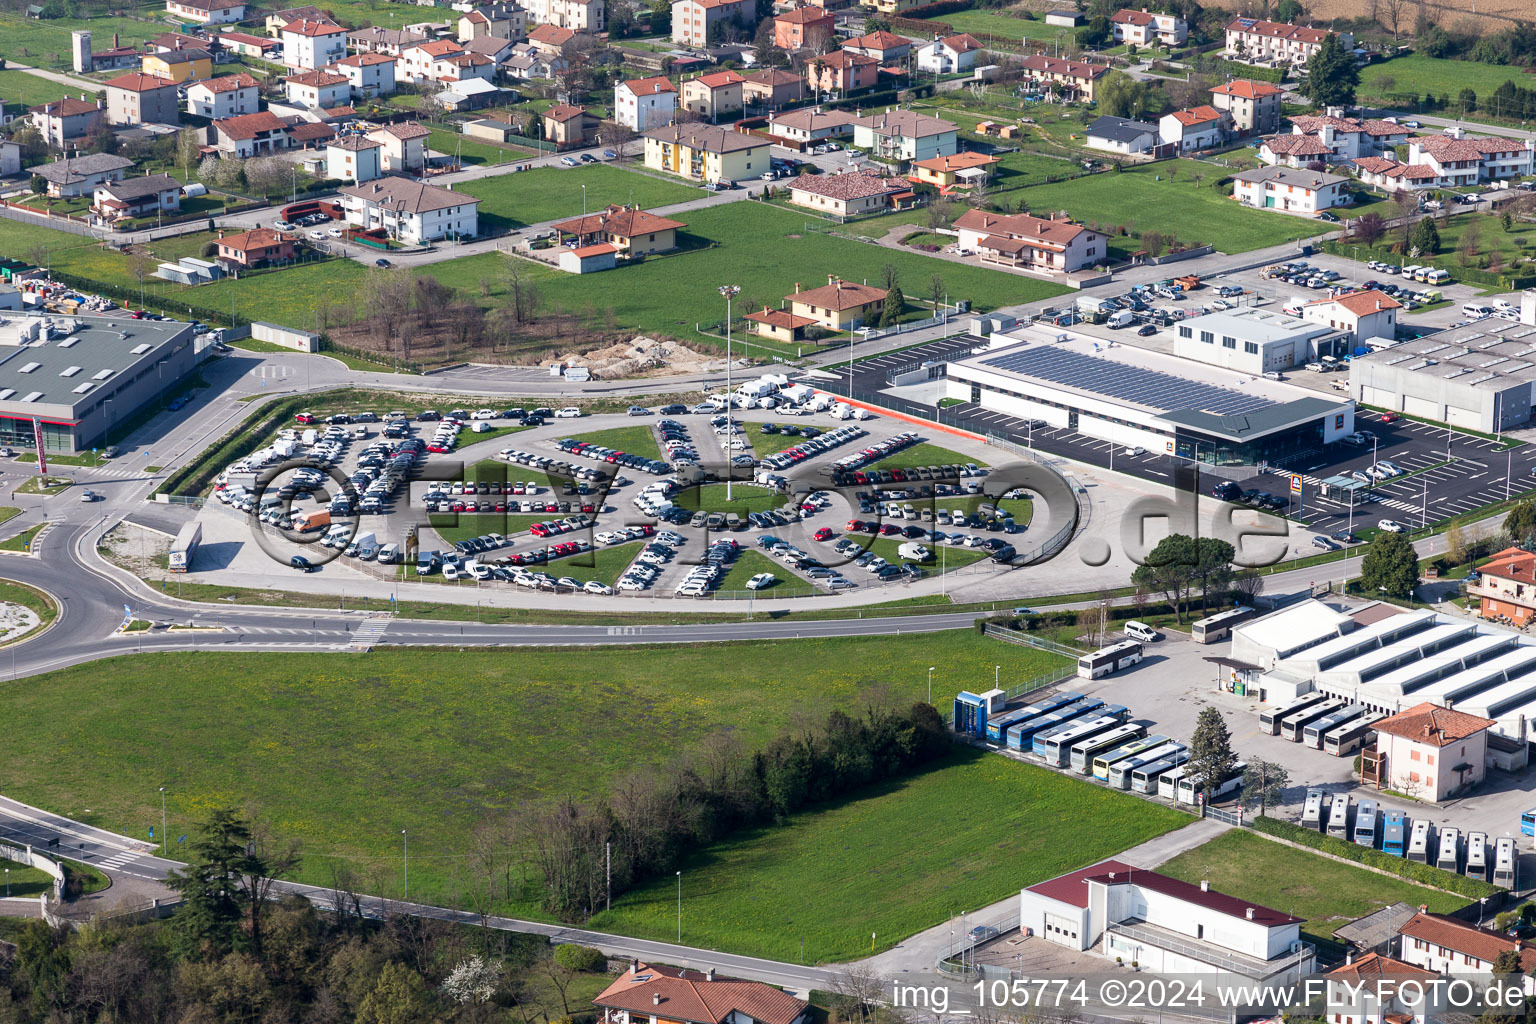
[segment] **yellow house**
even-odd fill
[[[579,246],[601,243],[612,244],[618,251],[634,256],[668,251],[677,247],[676,232],[688,225],[639,209],[638,205],[626,206],[610,205],[602,211],[554,224],[553,228],[559,233],[562,243],[565,235],[574,235]]]
[[[213,74],[213,61],[208,52],[200,49],[179,49],[144,55],[141,62],[142,73],[178,83],[210,79]]]
[[[879,316],[887,294],[887,290],[841,280],[835,275],[829,275],[827,286],[802,291],[797,281],[795,293],[786,297],[792,316],[808,318],[829,330],[852,330]]]
[[[957,186],[968,187],[987,178],[990,166],[999,161],[998,157],[977,153],[966,152],[912,162],[913,181],[932,185],[942,190]]]
[[[743,318],[752,324],[751,330],[760,336],[781,342],[792,343],[802,340],[804,329],[817,323],[814,318],[803,316],[798,316],[784,310],[774,310],[764,307],[762,311],[746,314]]]
[[[646,167],[713,184],[722,181],[755,178],[770,168],[770,142],[766,139],[741,133],[722,126],[685,124],[660,127],[644,133]]]
[[[923,0],[859,0],[859,6],[886,15],[898,14],[909,9],[922,5]]]

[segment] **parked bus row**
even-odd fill
[[[1308,789],[1300,821],[1302,827],[1325,832],[1336,839],[1379,850],[1386,854],[1435,867],[1509,889],[1517,887],[1517,851],[1514,836],[1500,837],[1490,846],[1486,832],[1469,831],[1463,840],[1461,830],[1448,826],[1438,828],[1428,819],[1411,819],[1405,811],[1380,808],[1376,800],[1366,796],[1356,805],[1348,793],[1326,794],[1322,789]]]
[[[1351,756],[1370,742],[1374,734],[1373,724],[1383,716],[1365,706],[1315,691],[1286,704],[1264,710],[1260,715],[1260,731],[1266,735],[1277,736],[1338,756]]]

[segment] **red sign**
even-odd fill
[[[47,469],[43,437],[43,430],[41,420],[34,417],[32,421],[34,432],[35,445],[40,474],[46,474]]]

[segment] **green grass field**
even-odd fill
[[[671,499],[679,507],[694,511],[716,512],[724,514],[733,512],[743,517],[748,513],[779,509],[788,502],[788,498],[771,489],[744,483],[733,483],[731,489],[731,499],[727,501],[726,484],[714,483],[686,489],[673,495]]]
[[[909,447],[877,461],[873,466],[877,469],[893,469],[917,466],[963,465],[973,461],[978,467],[987,468],[989,464],[938,445],[924,442]]]
[[[556,219],[579,217],[583,208],[583,184],[585,188],[586,209],[592,213],[612,204],[638,203],[643,209],[665,206],[700,198],[707,193],[694,187],[625,170],[609,164],[596,164],[573,168],[545,167],[468,182],[461,189],[483,200],[478,208],[484,225],[514,228]]]
[[[535,523],[556,515],[540,515],[481,513],[431,514],[430,521],[433,529],[450,547],[460,541],[493,533],[498,533],[508,537],[521,536]],[[493,553],[487,557],[496,557]]]
[[[929,538],[916,538],[913,542],[920,543],[929,548],[934,556],[928,561],[920,564],[931,572],[948,572],[981,561],[990,555],[984,549],[954,546],[946,544],[936,545]],[[909,540],[904,537],[872,536],[868,534],[857,533],[845,535],[868,551],[894,565],[910,560],[899,555],[899,547]],[[864,570],[856,565],[845,569],[844,574],[857,582],[863,582]],[[946,532],[960,529],[945,527]]]
[[[65,18],[43,20],[27,19],[9,11],[0,15],[0,55],[11,61],[39,67],[68,71],[71,63],[71,31],[79,29],[92,30],[94,50],[99,51],[110,48],[113,34],[119,33],[121,46],[133,46],[168,31],[171,27],[164,22],[144,21],[122,17]],[[8,102],[14,99],[10,91],[0,85],[0,93]],[[151,8],[154,13],[163,13],[163,7]],[[78,96],[78,89],[69,93]]]
[[[326,885],[332,858],[346,858],[391,893],[398,882],[399,829],[412,829],[411,896],[428,901],[455,902],[467,831],[482,816],[498,808],[600,790],[623,773],[672,760],[718,729],[731,729],[749,745],[763,742],[798,714],[855,707],[873,684],[905,703],[925,695],[927,664],[944,665],[933,681],[938,705],[959,689],[991,682],[997,663],[1009,670],[1001,685],[1014,685],[1064,663],[1059,657],[987,641],[968,629],[908,636],[734,644],[727,653],[711,645],[539,649],[378,651],[364,660],[348,654],[202,653],[132,656],[51,673],[11,696],[8,714],[37,728],[17,731],[8,745],[7,795],[141,838],[160,815],[157,787],[166,785],[173,836],[211,806],[258,804],[281,835],[304,843],[303,879]],[[535,914],[536,907],[507,905],[506,913]]]
[[[1304,918],[1303,938],[1331,939],[1334,930],[1352,920],[1400,901],[1416,906],[1424,904],[1434,913],[1448,913],[1468,903],[1466,898],[1383,876],[1277,843],[1243,830],[1232,830],[1159,866],[1158,872],[1190,882],[1209,880],[1213,889]]]
[[[1336,226],[1303,218],[1248,208],[1230,198],[1228,189],[1211,187],[1221,175],[1221,169],[1185,158],[1175,162],[1162,162],[1116,174],[1107,173],[1055,184],[1035,186],[1016,193],[1037,216],[1064,209],[1075,219],[1117,233],[1110,246],[1130,251],[1141,247],[1137,240],[1120,235],[1118,230],[1155,231],[1187,243],[1210,243],[1223,253],[1238,253],[1332,231]],[[1177,179],[1170,179],[1169,166],[1178,166]],[[1198,184],[1192,178],[1197,173],[1205,176]]]
[[[645,541],[636,541],[625,544],[601,548],[565,559],[555,561],[539,568],[557,578],[569,577],[583,583],[593,579],[612,587],[644,547]]]
[[[1514,80],[1517,85],[1524,87],[1526,83],[1518,68],[1410,54],[1406,56],[1369,65],[1361,71],[1358,93],[1363,98],[1389,98],[1395,95],[1414,94],[1421,97],[1427,92],[1438,95],[1447,94],[1454,103],[1462,88],[1472,88],[1482,101],[1506,81]],[[1409,108],[1410,113],[1417,112],[1417,108]]]
[[[1047,25],[1042,18],[1028,19],[1015,18],[1003,13],[984,10],[968,10],[944,14],[933,19],[950,24],[958,32],[987,33],[1019,40],[1054,41],[1059,38],[1072,39],[1074,30],[1066,27]]]
[[[32,541],[43,528],[44,523],[30,527],[18,534],[0,541],[0,550],[28,552]]]
[[[34,897],[52,891],[53,877],[42,870],[0,857],[0,869],[5,873],[0,879],[0,894],[16,898]]]
[[[1536,224],[1514,220],[1509,231],[1504,231],[1499,218],[1485,213],[1470,212],[1457,215],[1437,225],[1441,240],[1440,250],[1429,258],[1436,265],[1447,269],[1454,279],[1459,268],[1465,266],[1463,250],[1470,236],[1475,235],[1474,267],[1483,260],[1492,261],[1495,255],[1504,272],[1529,272],[1532,264],[1522,261],[1536,254]],[[1361,247],[1361,259],[1380,258],[1400,264],[1409,261],[1390,252],[1388,246],[1401,241],[1401,231],[1393,231],[1373,248]]]
[[[653,433],[649,426],[635,425],[572,435],[578,440],[631,454],[653,459],[661,459],[660,449]],[[590,459],[578,457],[573,460],[575,465],[594,464]]]
[[[817,588],[785,566],[757,550],[748,549],[742,551],[717,588],[718,591],[735,593],[738,597],[747,594],[746,584],[754,576],[763,572],[773,573],[778,582],[755,593],[766,598],[779,598],[809,595],[817,592]]]
[[[966,749],[944,765],[900,783],[877,787],[874,795],[794,816],[782,827],[761,830],[698,852],[682,869],[682,941],[686,944],[806,963],[851,960],[891,946],[914,933],[1017,892],[1020,888],[1113,854],[1189,822],[1186,814],[1001,757]],[[594,917],[593,928],[658,939],[676,938],[676,879],[666,878],[617,899],[613,910]],[[1072,829],[1072,843],[1060,842],[1061,830]]]

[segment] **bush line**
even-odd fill
[[[1474,899],[1491,896],[1504,892],[1499,887],[1411,860],[1394,857],[1380,851],[1358,845],[1275,818],[1263,815],[1252,818],[1252,827],[1257,831],[1278,837],[1326,853],[1388,872],[1412,881]]]

